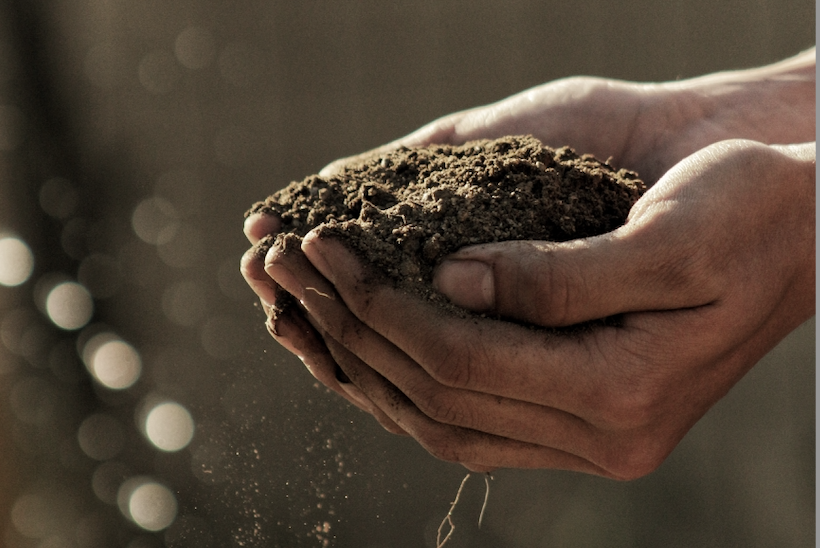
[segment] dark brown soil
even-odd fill
[[[495,140],[474,141],[461,146],[435,146],[414,149],[402,148],[348,167],[330,178],[311,175],[302,181],[293,183],[253,206],[248,213],[263,211],[280,216],[283,227],[275,245],[294,246],[309,231],[321,225],[320,235],[338,237],[373,267],[373,274],[433,300],[445,300],[431,289],[432,271],[446,255],[466,245],[512,240],[545,240],[558,242],[601,234],[623,225],[631,207],[646,189],[636,173],[615,168],[588,155],[578,155],[571,148],[550,149],[531,136],[510,136]]]

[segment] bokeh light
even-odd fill
[[[141,476],[126,480],[119,489],[117,497],[117,503],[122,513],[140,527],[148,531],[160,531],[171,525],[176,517],[178,508],[176,498],[170,489],[150,478]]]
[[[175,41],[175,54],[178,61],[187,68],[194,70],[201,69],[207,66],[213,61],[215,54],[215,44],[214,39],[210,31],[204,28],[194,26],[190,26],[181,31]]]
[[[142,372],[142,361],[138,352],[134,347],[110,332],[102,332],[89,339],[83,347],[82,356],[88,370],[97,381],[107,388],[114,390],[122,390],[130,387],[139,379]]]
[[[42,494],[36,493],[29,493],[18,498],[13,505],[11,513],[11,520],[16,529],[23,535],[30,538],[41,538],[51,532],[54,528],[51,517],[51,509],[46,499]]]
[[[0,285],[11,287],[20,285],[24,283],[28,280],[32,273],[34,265],[34,257],[28,245],[22,240],[18,238],[10,236],[0,237]]]
[[[170,242],[174,237],[179,227],[178,215],[172,204],[166,199],[159,197],[153,197],[144,200],[137,205],[132,215],[132,227],[138,237],[147,243],[154,245],[160,245]]]
[[[40,206],[48,215],[57,219],[67,219],[75,210],[79,201],[78,193],[74,186],[71,182],[64,178],[59,177],[55,177],[46,181],[40,189],[39,198]]]
[[[155,406],[148,412],[144,426],[145,435],[157,449],[168,452],[178,451],[186,447],[193,437],[195,428],[193,419],[189,411],[181,405],[175,402],[164,402]]]
[[[63,329],[74,330],[81,328],[87,324],[92,317],[94,309],[92,297],[86,288],[77,282],[61,282],[49,291],[45,303],[46,311],[48,316],[54,324]]]
[[[42,542],[35,546],[41,546],[44,539],[70,536],[79,516],[78,499],[77,495],[53,485],[40,484],[28,490],[16,499],[11,509],[11,523],[20,534],[30,539],[37,539]],[[27,543],[22,546],[34,546],[36,545]],[[21,546],[16,542],[13,546]]]

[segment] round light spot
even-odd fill
[[[132,215],[132,227],[138,237],[147,243],[157,245],[168,243],[174,238],[179,227],[179,222],[177,212],[171,203],[161,197],[153,197],[142,201],[136,207]]]
[[[186,408],[176,402],[165,402],[154,407],[148,414],[145,421],[145,432],[148,439],[160,450],[169,452],[178,451],[186,447],[193,437],[195,425],[192,417]]]
[[[201,27],[191,26],[183,30],[177,37],[175,43],[175,54],[178,61],[187,68],[195,70],[204,68],[212,62],[215,55],[215,46],[213,37],[210,31]]]
[[[145,89],[151,93],[159,95],[171,92],[175,87],[181,75],[175,59],[169,52],[158,50],[148,54],[140,61],[138,69],[139,80]]]
[[[42,538],[50,533],[54,528],[53,520],[51,517],[51,509],[46,497],[40,494],[31,493],[23,495],[15,501],[11,511],[11,520],[18,532],[27,537],[32,538]]]
[[[56,326],[68,330],[76,330],[86,325],[93,315],[94,308],[91,295],[85,287],[75,282],[64,282],[57,285],[49,292],[45,303],[47,315]]]
[[[79,200],[78,193],[72,184],[66,179],[59,177],[55,177],[50,179],[44,183],[40,190],[39,197],[40,206],[49,216],[59,219],[66,219],[74,212]]]
[[[128,343],[119,339],[114,339],[102,343],[93,352],[90,358],[89,370],[96,380],[106,387],[113,390],[121,390],[131,387],[139,378],[142,371],[141,359],[136,349]]]
[[[82,332],[77,342],[79,351],[81,346],[80,354],[81,358],[87,369],[92,373],[94,353],[104,344],[111,341],[122,340],[117,335],[109,331],[104,331],[102,326],[98,325],[92,325],[86,330]]]
[[[176,517],[178,508],[175,496],[167,487],[158,483],[149,481],[138,486],[132,491],[128,500],[128,511],[132,520],[139,526],[148,531],[160,531],[171,525]]]
[[[95,414],[85,419],[79,427],[77,437],[80,447],[85,454],[93,459],[101,461],[110,459],[120,453],[125,443],[125,431],[123,426],[117,419],[106,414]]]
[[[18,238],[6,236],[0,238],[0,284],[6,286],[11,287],[20,285],[26,282],[30,277],[32,273],[34,265],[34,257],[28,245],[22,240]]]

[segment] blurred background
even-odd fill
[[[797,53],[815,43],[814,0],[483,1],[159,0],[6,0],[0,4],[0,544],[9,548],[122,548],[269,546],[429,547],[466,471],[431,458],[412,441],[387,434],[372,420],[317,385],[296,359],[280,349],[263,328],[263,315],[239,275],[243,213],[251,203],[339,158],[390,141],[441,115],[494,101],[548,80],[580,73],[649,82],[766,64]],[[448,547],[809,547],[815,541],[815,320],[787,338],[693,429],[659,471],[635,482],[619,483],[566,472],[501,470],[494,474],[483,527],[476,524],[485,489],[481,476],[468,481],[454,516],[457,529]]]

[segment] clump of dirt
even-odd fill
[[[445,301],[432,288],[432,272],[445,256],[466,245],[513,240],[545,240],[559,242],[606,233],[624,224],[631,207],[647,189],[636,173],[623,169],[618,170],[590,155],[580,155],[568,147],[551,149],[532,136],[509,136],[498,139],[473,141],[460,146],[438,145],[421,148],[400,148],[346,168],[331,177],[310,176],[300,182],[294,182],[251,208],[248,214],[262,211],[280,216],[283,227],[274,244],[294,248],[308,231],[320,226],[320,235],[337,237],[373,267],[373,275],[392,281],[397,286],[434,300]]]

